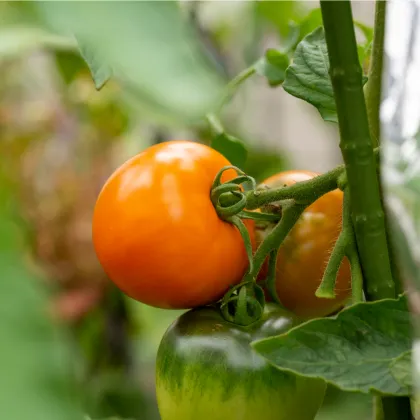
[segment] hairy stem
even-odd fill
[[[327,298],[331,299],[335,298],[335,286],[338,272],[341,265],[342,261],[345,256],[348,240],[348,236],[343,228],[336,242],[330,258],[324,273],[322,281],[316,292],[316,296],[320,298]]]
[[[349,190],[351,198],[351,210],[359,254],[362,265],[366,288],[366,294],[369,300],[395,297],[395,286],[392,278],[386,237],[384,213],[380,198],[379,182],[372,143],[370,136],[366,107],[362,84],[362,71],[359,63],[350,2],[348,0],[338,1],[321,0],[321,7],[330,62],[330,72],[336,104],[341,138],[340,145],[345,163]]]
[[[366,104],[367,108],[370,132],[373,144],[376,146],[380,143],[380,115],[381,87],[383,63],[383,55],[385,28],[386,1],[378,0],[380,1],[376,1],[375,18],[375,26],[373,43],[369,69],[368,81],[365,87]]]
[[[254,262],[253,269],[248,275],[250,279],[255,279],[259,272],[265,260],[271,251],[278,249],[303,212],[306,206],[293,203],[289,203],[285,205],[284,204],[282,217],[280,221],[267,236],[258,248],[254,256]]]

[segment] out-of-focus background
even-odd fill
[[[0,213],[0,254],[7,257],[0,259],[0,279],[8,273],[33,281],[41,279],[53,292],[45,300],[46,305],[67,329],[85,402],[85,411],[93,418],[113,417],[154,420],[159,418],[154,397],[154,361],[161,335],[180,312],[154,309],[128,299],[113,288],[96,259],[91,240],[91,218],[96,198],[105,180],[117,166],[149,145],[171,139],[181,139],[208,141],[209,132],[204,121],[188,123],[168,119],[146,104],[152,86],[163,82],[152,77],[153,71],[146,73],[142,82],[146,94],[136,93],[115,78],[97,92],[88,67],[82,59],[73,39],[59,30],[65,20],[57,7],[46,10],[48,1],[41,7],[30,2],[0,2],[0,168],[10,187],[6,202],[13,199],[13,211]],[[292,168],[325,171],[340,163],[337,126],[323,121],[315,108],[285,93],[281,87],[271,89],[264,78],[255,75],[243,85],[225,110],[223,120],[226,129],[244,141],[251,150],[246,170],[260,179],[283,169]],[[286,39],[290,21],[302,19],[308,10],[319,6],[314,2],[197,1],[183,3],[182,10],[198,34],[200,47],[225,82],[262,56],[267,47],[279,48]],[[319,416],[318,420],[370,419],[370,397],[342,393],[331,388]],[[19,217],[18,227],[24,238],[25,271],[10,271],[9,242],[15,236],[6,229],[6,213]],[[354,17],[370,26],[373,22],[373,1],[353,2]],[[154,57],[166,45],[148,42],[147,32],[142,43],[142,57]],[[21,325],[30,325],[30,311],[23,302],[19,313]],[[157,21],[158,31],[172,31],[171,22],[160,15]],[[0,306],[14,298],[0,291]],[[169,87],[176,70],[168,69],[165,80]],[[13,354],[13,334],[0,339],[7,342]],[[22,344],[28,353],[36,350],[31,343]],[[7,381],[0,380],[0,394],[7,389]],[[138,29],[148,32],[153,22]],[[174,91],[174,101],[184,93]],[[103,33],[104,43],[108,42],[108,35]],[[7,346],[0,344],[0,354]],[[128,3],[120,3],[121,11]]]

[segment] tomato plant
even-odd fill
[[[153,146],[129,160],[114,172],[104,186],[97,200],[93,217],[93,242],[100,262],[111,279],[127,294],[133,298],[149,305],[165,308],[189,308],[210,303],[222,297],[229,287],[239,282],[248,266],[247,254],[239,231],[231,224],[221,220],[218,216],[210,199],[211,187],[218,170],[230,164],[222,155],[205,145],[184,141],[172,141]],[[236,174],[232,169],[223,173],[223,181],[229,181]],[[246,221],[253,236],[252,221]]]
[[[336,297],[332,299],[320,298],[314,294],[320,285],[330,254],[340,233],[342,220],[343,194],[341,190],[337,189],[327,193],[306,208],[280,247],[277,256],[276,283],[276,290],[281,303],[296,314],[305,317],[325,316],[339,309],[350,295],[351,287],[351,275],[348,260],[344,259],[338,272],[335,288]],[[262,186],[269,188],[288,186],[298,182],[309,180],[321,174],[308,171],[297,170],[295,171],[287,171],[276,174],[262,182]],[[273,229],[273,224],[256,229],[257,243],[261,243],[267,234]]]
[[[36,293],[16,289],[23,305],[10,293],[27,276],[12,267],[21,265],[13,219],[3,211],[0,266],[8,281],[0,282],[5,342],[9,343],[4,372],[29,360],[36,368],[28,381],[3,382],[3,387],[31,404],[17,404],[3,392],[10,420],[24,417],[26,409],[43,420],[73,417],[143,416],[136,388],[131,334],[137,325],[131,312],[151,307],[188,310],[171,325],[160,342],[156,366],[156,392],[162,420],[197,418],[321,420],[327,383],[343,392],[373,396],[376,420],[412,420],[410,401],[416,381],[411,376],[413,340],[406,294],[399,296],[399,272],[410,280],[417,278],[415,241],[403,235],[398,239],[409,266],[394,271],[389,244],[395,233],[386,217],[389,191],[381,185],[387,162],[383,165],[379,117],[386,3],[377,0],[374,31],[353,19],[350,1],[320,1],[321,7],[303,16],[294,2],[257,1],[243,13],[252,13],[245,37],[227,36],[224,22],[211,29],[213,19],[201,19],[199,2],[133,2],[126,5],[67,2],[59,5],[37,2],[27,8],[25,23],[35,26],[16,39],[6,30],[7,48],[0,48],[0,56],[26,43],[62,50],[63,55],[50,60],[64,66],[68,56],[78,56],[78,64],[63,79],[72,80],[70,108],[89,102],[93,117],[81,132],[70,129],[74,118],[64,118],[68,106],[57,99],[62,95],[47,96],[55,109],[34,114],[49,126],[51,143],[45,156],[60,149],[55,167],[62,169],[66,193],[74,193],[62,160],[65,153],[88,150],[100,160],[107,155],[102,146],[79,148],[61,139],[84,138],[102,113],[101,94],[88,89],[76,76],[87,62],[98,91],[112,78],[111,90],[132,112],[128,126],[141,129],[141,139],[130,140],[136,154],[113,172],[100,191],[93,214],[92,239],[102,269],[85,261],[75,270],[71,251],[80,249],[81,238],[90,244],[80,220],[70,226],[49,200],[39,206],[59,230],[65,225],[68,235],[54,234],[54,246],[42,237],[38,247],[49,248],[69,274],[64,299],[56,299],[61,320],[71,320],[85,357],[80,377],[85,379],[82,389],[88,403],[84,416],[74,416],[63,397],[39,375],[49,352],[31,345],[31,359],[13,349],[26,350],[40,331]],[[269,85],[315,106],[324,121],[337,126],[343,164],[323,173],[296,170],[279,173],[256,185],[269,169],[267,161],[250,170],[246,136],[243,112],[223,115],[223,108],[245,81],[256,75]],[[414,162],[418,130],[412,123],[408,148],[405,143],[397,166],[410,174],[410,187],[402,202],[414,212],[418,186],[407,161]],[[96,136],[102,141],[109,137],[126,138],[126,124],[112,118],[109,112]],[[395,112],[391,132],[408,131],[406,121],[406,104],[398,97],[397,106],[385,106],[387,116]],[[258,55],[266,34],[261,24],[266,18],[280,31],[279,45]],[[82,180],[102,179],[107,165],[79,165],[88,173]],[[84,282],[106,277],[104,271],[119,288],[105,288],[101,281],[92,293]],[[393,81],[399,89],[408,92],[403,75],[413,75],[404,62]],[[182,124],[192,141],[173,141],[172,123]],[[247,38],[230,63],[225,61],[229,53],[224,43]],[[247,63],[226,85],[222,79],[242,61]],[[51,411],[33,395],[51,397]],[[13,150],[7,131],[0,150]],[[12,122],[8,111],[0,107],[0,121]],[[418,293],[412,294],[411,305],[418,315]],[[31,183],[42,192],[52,189],[41,182]],[[29,307],[33,324],[21,321]],[[145,115],[152,115],[160,124],[149,124]],[[406,232],[418,227],[404,220]],[[124,401],[133,401],[138,410],[132,411]],[[254,138],[255,151],[265,146]],[[416,49],[403,47],[411,58]],[[394,60],[395,47],[386,59]],[[412,30],[414,19],[403,29]],[[25,120],[19,124],[30,132]],[[242,21],[235,11],[234,22]]]
[[[266,307],[264,314],[259,321],[247,327],[238,326],[225,321],[217,307],[206,307],[192,310],[182,315],[167,331],[162,339],[157,356],[157,399],[162,420],[194,419],[198,418],[220,420],[228,419],[243,420],[253,420],[257,418],[263,418],[267,420],[312,420],[322,403],[326,386],[322,380],[305,378],[277,370],[253,350],[249,345],[252,340],[265,338],[283,333],[300,322],[296,317],[275,305],[271,304]]]

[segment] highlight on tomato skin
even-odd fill
[[[220,169],[231,164],[220,153],[203,144],[179,140],[154,145],[125,162],[108,179],[99,195],[94,209],[92,233],[94,246],[98,258],[107,275],[121,290],[134,299],[149,305],[163,308],[186,309],[211,303],[221,298],[230,286],[239,283],[248,266],[248,260],[241,235],[235,226],[219,218],[210,199],[210,192],[213,181]],[[223,183],[236,176],[235,170],[226,170],[221,178]],[[253,221],[244,220],[253,239]]]
[[[315,293],[321,282],[328,259],[341,230],[343,194],[338,188],[322,196],[307,208],[280,247],[277,259],[276,276],[276,287],[278,296],[285,307],[301,317],[312,318],[330,315],[342,307],[351,295],[351,274],[349,262],[344,258],[338,273],[335,291],[336,299],[327,299],[315,297]],[[270,188],[285,186],[311,179],[320,174],[315,172],[299,170],[279,172],[260,184]],[[256,226],[256,240],[258,245],[273,227],[261,228]],[[266,264],[258,277],[264,279],[266,273]]]

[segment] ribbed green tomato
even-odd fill
[[[216,307],[207,307],[194,309],[184,314],[171,325],[162,339],[157,356],[157,372],[156,385],[158,405],[162,420],[257,420],[313,420],[323,400],[326,385],[322,380],[300,377],[280,371],[270,365],[249,346],[252,341],[283,333],[300,322],[294,316],[275,305],[269,304],[266,308],[262,319],[247,327],[238,326],[225,321]]]

